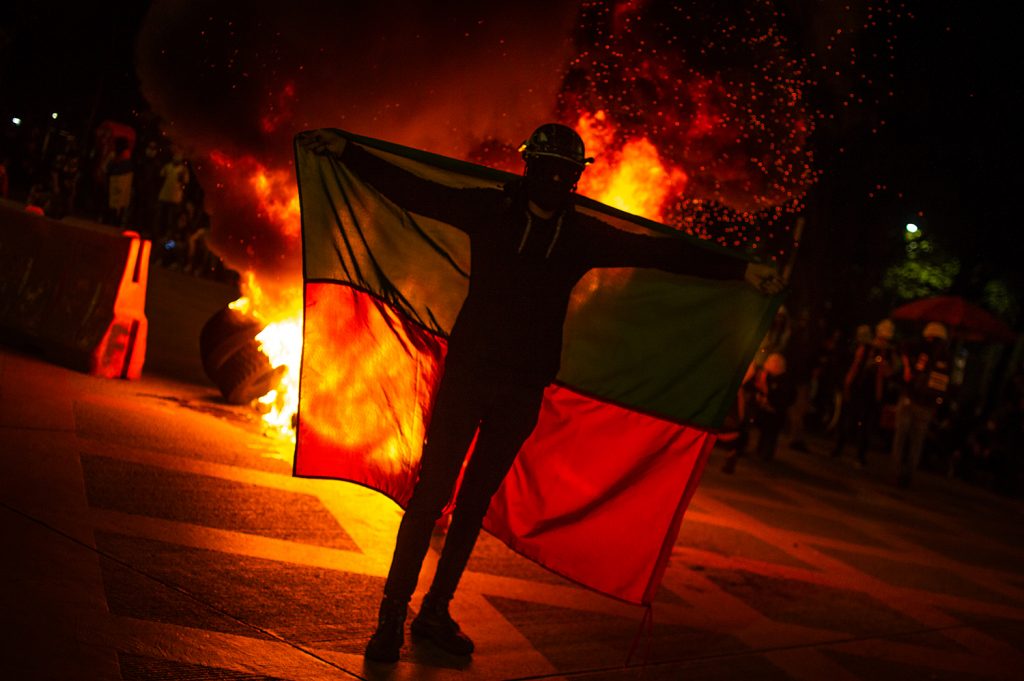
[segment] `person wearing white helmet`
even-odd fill
[[[899,359],[892,342],[896,328],[890,319],[883,319],[875,326],[874,337],[870,344],[859,344],[845,378],[843,397],[845,414],[840,426],[836,443],[831,455],[836,459],[842,455],[847,439],[855,432],[857,436],[857,449],[858,465],[864,468],[867,464],[867,451],[878,425],[881,409],[887,388],[899,365]]]
[[[765,359],[761,367],[757,368],[752,377],[743,387],[747,395],[743,422],[733,453],[725,460],[722,470],[727,473],[733,473],[740,457],[744,456],[751,426],[756,427],[759,432],[757,455],[764,460],[772,460],[775,454],[778,438],[784,424],[787,410],[795,399],[795,387],[787,371],[787,364],[784,356],[779,353],[771,353]]]
[[[930,425],[938,408],[946,402],[950,383],[951,360],[948,348],[948,334],[945,326],[937,322],[930,322],[924,328],[921,342],[915,347],[906,349],[903,356],[903,391],[897,406],[892,452],[897,484],[901,487],[909,487],[913,474],[919,463]]]

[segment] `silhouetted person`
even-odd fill
[[[171,237],[177,226],[186,187],[189,181],[189,172],[181,152],[175,152],[172,159],[161,168],[160,175],[163,181],[158,197],[158,229],[157,238]]]
[[[779,290],[782,284],[771,266],[756,265],[694,246],[685,239],[665,239],[624,232],[573,210],[573,191],[587,163],[583,142],[571,128],[549,123],[538,128],[520,148],[527,166],[524,176],[500,189],[476,188],[458,189],[428,181],[382,160],[354,144],[347,144],[341,160],[366,182],[407,211],[451,224],[469,234],[472,266],[468,293],[450,334],[443,376],[437,392],[423,447],[419,477],[401,523],[379,613],[378,626],[365,651],[369,660],[388,662],[397,661],[403,641],[403,626],[434,525],[446,506],[475,433],[480,432],[463,480],[434,580],[410,631],[453,654],[470,655],[475,647],[449,614],[449,605],[477,538],[489,503],[537,421],[545,386],[552,382],[559,370],[563,324],[573,287],[590,269],[600,267],[653,267],[711,278],[746,279],[768,293]]]
[[[858,464],[862,467],[867,465],[867,452],[879,421],[881,407],[890,380],[896,372],[898,365],[897,353],[891,342],[895,330],[892,322],[886,318],[876,325],[874,337],[869,344],[859,343],[844,381],[844,392],[843,417],[832,456],[836,458],[841,457],[846,442],[850,435],[856,433]]]
[[[122,137],[117,137],[114,143],[114,155],[107,165],[106,169],[107,187],[107,221],[116,226],[121,227],[125,225],[127,214],[132,198],[133,164],[131,160],[131,150],[129,141]]]
[[[907,348],[903,358],[903,370],[904,388],[896,409],[895,429],[892,447],[892,455],[897,477],[897,484],[902,487],[909,487],[920,460],[929,428],[937,410],[947,399],[950,387],[951,357],[949,352],[946,327],[940,323],[932,322],[927,324],[923,332],[923,343],[918,343],[916,347]]]
[[[160,173],[162,165],[159,155],[158,144],[154,141],[149,141],[136,161],[133,179],[134,199],[133,204],[134,224],[146,237],[151,237],[157,228],[157,201],[162,183]]]
[[[745,398],[744,416],[734,452],[723,463],[723,472],[733,473],[739,459],[745,455],[752,428],[757,428],[759,435],[756,454],[765,461],[773,460],[777,447],[778,438],[786,421],[786,412],[795,399],[796,388],[787,370],[787,362],[781,353],[771,353],[744,384],[742,388]]]

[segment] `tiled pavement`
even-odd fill
[[[453,608],[480,650],[468,664],[427,647],[407,645],[402,662],[392,668],[365,665],[360,652],[371,629],[400,513],[389,500],[354,485],[291,478],[288,445],[266,436],[244,411],[220,406],[205,387],[150,378],[136,383],[100,381],[0,349],[0,521],[3,527],[2,604],[5,631],[0,679],[326,679],[330,678],[461,679],[567,678],[594,681],[614,679],[1020,679],[1024,674],[1024,506],[977,490],[923,475],[914,489],[899,493],[875,475],[820,456],[783,451],[772,465],[745,460],[734,477],[719,473],[717,452],[686,518],[653,613],[654,624],[627,668],[623,666],[640,628],[643,610],[586,591],[520,558],[489,536],[482,537]]]

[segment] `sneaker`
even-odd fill
[[[381,602],[377,628],[369,641],[364,654],[365,658],[374,662],[393,663],[399,659],[400,650],[404,643],[404,625],[407,614],[407,607],[403,604],[399,605],[385,598]]]
[[[449,614],[447,601],[433,598],[428,594],[424,599],[423,605],[410,627],[411,634],[415,637],[429,640],[439,648],[454,655],[467,656],[472,654],[475,648],[474,644]]]

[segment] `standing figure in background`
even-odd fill
[[[162,184],[160,175],[162,168],[159,156],[159,149],[156,141],[150,140],[146,145],[141,155],[136,158],[133,179],[133,224],[146,238],[151,238],[156,227],[157,213],[157,199]]]
[[[779,435],[786,421],[787,410],[793,403],[796,393],[795,387],[788,373],[784,356],[779,353],[771,353],[742,388],[746,395],[743,421],[734,451],[723,464],[723,472],[733,473],[739,458],[745,455],[750,429],[755,426],[759,432],[756,454],[764,460],[769,461],[774,458]]]
[[[939,406],[946,402],[950,380],[951,362],[945,325],[935,322],[928,323],[923,332],[923,342],[904,351],[902,374],[904,389],[897,405],[892,453],[899,487],[910,487],[912,476],[918,465],[924,446],[929,427]]]
[[[782,353],[785,358],[787,376],[795,391],[795,396],[791,407],[788,411],[789,442],[788,448],[807,453],[808,449],[805,439],[805,428],[808,413],[811,407],[811,391],[818,332],[812,325],[810,311],[807,307],[802,307],[793,321],[791,334],[788,342]]]
[[[189,173],[182,154],[179,150],[174,153],[172,160],[164,165],[160,172],[163,183],[158,198],[158,225],[156,237],[163,238],[171,235],[177,226],[185,189],[189,181]]]
[[[128,210],[132,197],[133,165],[131,159],[131,153],[129,141],[121,136],[115,139],[114,157],[109,163],[106,170],[107,182],[107,213],[106,218],[109,223],[117,227],[125,226]]]
[[[897,353],[891,342],[895,331],[893,322],[887,318],[876,324],[874,339],[868,344],[859,343],[844,380],[844,413],[832,457],[837,458],[842,455],[847,439],[856,431],[858,464],[862,467],[867,466],[867,452],[878,425],[881,408],[888,384],[896,372],[898,365]]]

